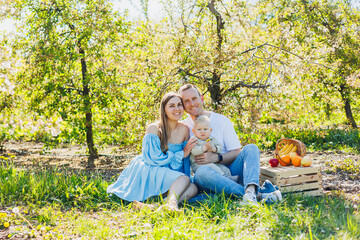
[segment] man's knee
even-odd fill
[[[199,166],[195,174],[195,177],[199,179],[201,179],[206,178],[209,174],[208,175],[210,167],[208,166]]]
[[[244,151],[248,153],[258,153],[259,155],[260,151],[258,147],[256,146],[258,145],[253,144],[248,144],[244,146],[242,151]]]
[[[214,175],[212,171],[217,172],[208,166],[202,165],[203,166],[199,166],[199,167],[195,173],[194,179],[194,183],[199,187],[199,190],[206,191],[207,191],[211,188],[209,188],[209,184],[211,185],[213,178],[214,180]]]

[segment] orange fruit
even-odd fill
[[[285,166],[289,165],[285,163],[281,160],[279,160],[280,165]]]
[[[279,164],[283,166],[287,166],[287,164],[282,161],[279,155],[278,155],[275,157],[279,160]]]
[[[281,160],[288,164],[292,163],[291,162],[291,159],[289,154],[284,156],[283,157],[282,155]]]
[[[280,164],[283,166],[289,165],[291,162],[291,160],[290,155],[283,155],[285,156],[281,156],[279,160]]]
[[[302,159],[296,152],[292,152],[291,154],[290,152],[290,156],[292,164],[296,167],[299,167],[301,165],[301,161]]]

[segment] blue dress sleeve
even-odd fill
[[[182,167],[182,160],[184,155],[184,151],[179,151],[175,152],[167,151],[165,154],[161,149],[160,143],[160,139],[157,135],[153,134],[146,134],[143,140],[142,145],[142,149],[143,161],[148,164],[154,166],[168,166],[172,169],[176,170]]]

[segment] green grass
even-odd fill
[[[1,206],[6,206],[10,204],[24,205],[29,204],[35,204],[39,206],[44,206],[50,203],[58,203],[65,207],[76,207],[85,210],[96,209],[106,204],[114,204],[110,200],[105,190],[108,184],[107,182],[103,180],[99,174],[89,173],[82,171],[73,172],[65,168],[61,169],[55,168],[51,169],[23,170],[16,169],[7,163],[3,163],[0,169],[0,202]]]
[[[4,223],[8,222],[10,226],[10,236],[21,238],[31,237],[49,239],[198,239],[347,239],[360,239],[360,220],[359,211],[343,198],[335,193],[331,196],[315,197],[288,196],[281,202],[273,205],[243,206],[234,198],[220,194],[200,203],[192,204],[184,204],[180,213],[171,213],[163,211],[153,212],[147,210],[137,211],[132,210],[131,205],[116,198],[107,196],[106,189],[109,183],[103,180],[100,174],[89,174],[82,172],[72,172],[62,169],[44,169],[36,171],[31,171],[15,169],[11,164],[3,164],[0,168],[0,183],[1,205],[0,211],[8,215],[0,218],[0,231],[5,230]],[[11,213],[16,206],[20,209],[19,213]]]

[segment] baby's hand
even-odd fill
[[[212,152],[216,152],[216,148],[209,142],[208,141],[205,145],[207,149],[207,151]]]

